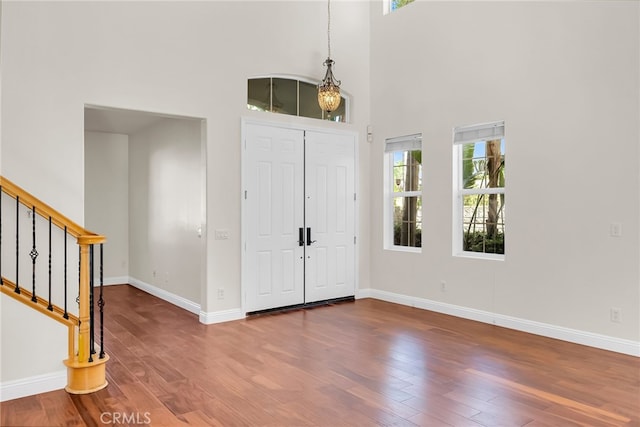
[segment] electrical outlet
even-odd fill
[[[620,308],[612,307],[610,310],[610,318],[611,322],[617,323],[621,323],[622,319],[621,317],[622,315],[621,310]]]
[[[621,237],[622,235],[622,224],[617,222],[614,222],[610,224],[610,226],[609,233],[611,237]]]
[[[219,288],[217,292],[217,298],[220,299],[224,299],[224,290],[223,288]]]
[[[447,285],[446,281],[442,280],[440,284],[441,286],[440,288],[441,292],[446,292],[447,290]]]

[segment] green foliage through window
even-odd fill
[[[408,4],[413,2],[415,0],[390,0],[390,11],[394,11]]]
[[[504,192],[505,180],[504,174],[505,160],[503,138],[494,140],[473,142],[461,145],[462,159],[463,223],[463,251],[499,254],[504,254],[505,196]]]

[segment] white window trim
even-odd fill
[[[390,13],[391,11],[391,0],[383,0],[382,4],[383,8],[383,15],[386,15]]]
[[[392,10],[392,0],[383,0],[382,3],[383,11],[383,15],[387,15],[400,9],[403,7],[406,7],[406,5]]]
[[[467,195],[482,194],[506,194],[506,188],[466,189],[462,189],[462,146],[467,143],[478,142],[496,139],[503,139],[505,136],[505,121],[497,121],[486,123],[478,124],[467,126],[461,126],[453,128],[453,147],[454,151],[452,168],[453,176],[453,192],[452,196],[453,203],[452,214],[452,256],[464,258],[482,259],[489,260],[504,261],[506,254],[498,254],[464,251],[462,247],[463,233],[462,225],[464,208],[463,203],[463,196]]]
[[[385,139],[384,166],[384,178],[383,183],[384,187],[383,202],[384,206],[383,215],[383,246],[385,250],[391,250],[400,252],[417,253],[422,253],[422,247],[415,247],[394,245],[393,232],[393,206],[392,199],[396,197],[423,197],[422,191],[398,192],[393,192],[393,183],[392,179],[393,171],[393,152],[412,150],[418,149],[423,150],[422,145],[422,134],[414,134],[405,136]]]

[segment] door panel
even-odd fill
[[[306,263],[305,284],[305,302],[312,302],[355,295],[355,199],[355,138],[350,135],[307,131],[305,137],[306,150],[305,213],[306,226],[311,228],[311,238],[314,242],[306,246],[305,259]]]
[[[248,124],[245,128],[246,158],[245,174],[247,197],[245,207],[246,232],[243,275],[246,312],[304,303],[304,247],[298,245],[298,229],[304,225],[303,187],[304,131]]]

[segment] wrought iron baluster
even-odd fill
[[[93,354],[96,354],[94,344],[95,344],[94,333],[94,303],[93,299],[94,293],[94,246],[92,243],[89,247],[89,306],[90,338],[89,336],[90,348],[89,357],[88,361],[93,363]]]
[[[99,308],[100,320],[100,350],[99,358],[102,359],[105,357],[104,346],[104,314],[103,310],[104,306],[103,291],[103,285],[104,281],[103,276],[103,245],[101,242],[100,247],[100,291],[98,303]]]
[[[81,279],[81,274],[82,254],[82,250],[79,244],[78,249],[78,295],[76,299],[76,301],[78,308],[78,312],[80,315],[80,299],[81,285],[80,287]],[[82,326],[82,320],[78,319],[78,331],[80,331]],[[79,357],[82,351],[80,348],[80,345],[78,345],[78,355]]]
[[[67,231],[67,225],[64,228],[64,311],[63,318],[68,319],[69,317],[67,307],[67,297],[68,299],[67,292],[67,237],[68,239]]]
[[[80,299],[81,285],[80,287],[81,279],[81,264],[82,250],[80,246],[78,246],[78,295],[76,299],[76,303],[78,307],[78,313],[80,313]],[[78,319],[78,331],[80,331],[82,323],[82,320]],[[79,357],[81,351],[80,346],[79,344],[78,346],[78,355]]]
[[[14,292],[18,294],[21,293],[19,285],[19,196],[16,196],[16,277],[15,288]]]
[[[81,256],[82,256],[81,252],[81,248],[82,247],[78,246],[78,295],[76,299],[76,302],[79,309],[80,303],[80,293],[81,273]]]
[[[50,311],[53,311],[52,301],[51,303],[52,297],[51,293],[52,291],[52,237],[51,233],[52,225],[52,219],[49,215],[49,246],[48,269],[48,284],[49,288],[48,305],[47,309]]]
[[[32,260],[32,295],[31,302],[37,302],[36,291],[36,261],[38,254],[36,247],[36,222],[35,217],[36,215],[35,210],[35,206],[32,206],[32,215],[31,213],[32,221],[32,249],[29,254]]]

